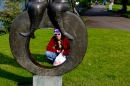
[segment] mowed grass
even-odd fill
[[[118,10],[122,8],[122,5],[120,4],[114,4],[112,7],[112,11],[117,12],[118,12]],[[127,11],[130,11],[130,5],[127,5]],[[107,3],[106,8],[109,9],[109,4],[108,5]]]
[[[88,45],[86,53],[83,60],[79,65],[78,67],[68,73],[64,74],[62,80],[63,78],[63,86],[129,86],[130,84],[130,35],[130,31],[116,30],[109,29],[93,28],[88,28]],[[27,71],[18,64],[12,55],[9,45],[9,36],[7,33],[6,35],[0,36],[0,86],[19,86],[17,85],[27,86],[32,85],[33,74]],[[50,65],[47,60],[45,62],[45,56],[42,54],[45,52],[45,48],[50,39],[53,35],[53,29],[40,29],[35,32],[36,37],[35,39],[31,39],[30,46],[30,50],[35,59],[41,64],[45,65],[50,66]]]

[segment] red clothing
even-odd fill
[[[61,46],[63,47],[59,48],[58,41],[55,36],[53,36],[48,44],[46,48],[47,51],[49,51],[57,53],[57,50],[62,50],[60,51],[64,50],[65,51],[61,54],[66,55],[68,55],[70,52],[70,45],[69,41],[65,36],[62,40],[61,38]]]

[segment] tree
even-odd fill
[[[124,11],[127,11],[127,6],[128,0],[122,0],[122,8],[123,6],[122,10]]]
[[[117,4],[121,4],[121,0],[114,0],[114,3]]]
[[[3,27],[6,31],[7,34],[14,18],[22,11],[19,5],[19,1],[14,1],[16,0],[13,1],[9,0],[5,0],[5,3],[2,11],[0,11],[0,21],[4,22],[2,24]]]
[[[81,5],[85,6],[89,7],[91,4],[91,0],[77,0],[76,1],[81,3],[79,4],[83,4]]]

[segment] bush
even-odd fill
[[[114,0],[114,3],[117,4],[121,4],[121,0]]]
[[[5,30],[6,28],[7,34],[14,18],[21,12],[21,9],[19,5],[19,2],[17,1],[5,0],[5,3],[2,11],[0,11],[0,21],[4,22],[2,24],[2,25]]]
[[[80,2],[80,5],[84,7],[90,7],[91,3],[91,1],[89,0],[77,0],[75,1]]]
[[[5,29],[1,28],[0,31],[0,36],[7,33],[7,31]]]
[[[124,14],[120,15],[122,16],[130,19],[130,13],[126,13]]]

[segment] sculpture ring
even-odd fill
[[[27,11],[24,11],[18,15],[14,20],[11,27],[9,38],[10,45],[12,53],[17,62],[24,68],[29,71],[33,73],[33,74],[45,76],[51,76],[62,75],[72,70],[79,65],[81,61],[82,61],[84,56],[86,52],[87,44],[87,34],[86,27],[84,23],[80,17],[73,13],[69,12],[64,13],[63,18],[64,22],[65,30],[74,37],[74,41],[70,41],[70,46],[71,46],[70,50],[70,54],[67,60],[61,65],[54,67],[47,67],[43,65],[40,64],[34,60],[30,52],[29,47],[30,37],[24,37],[19,34],[21,32],[25,32],[29,30],[30,24],[29,17]]]

